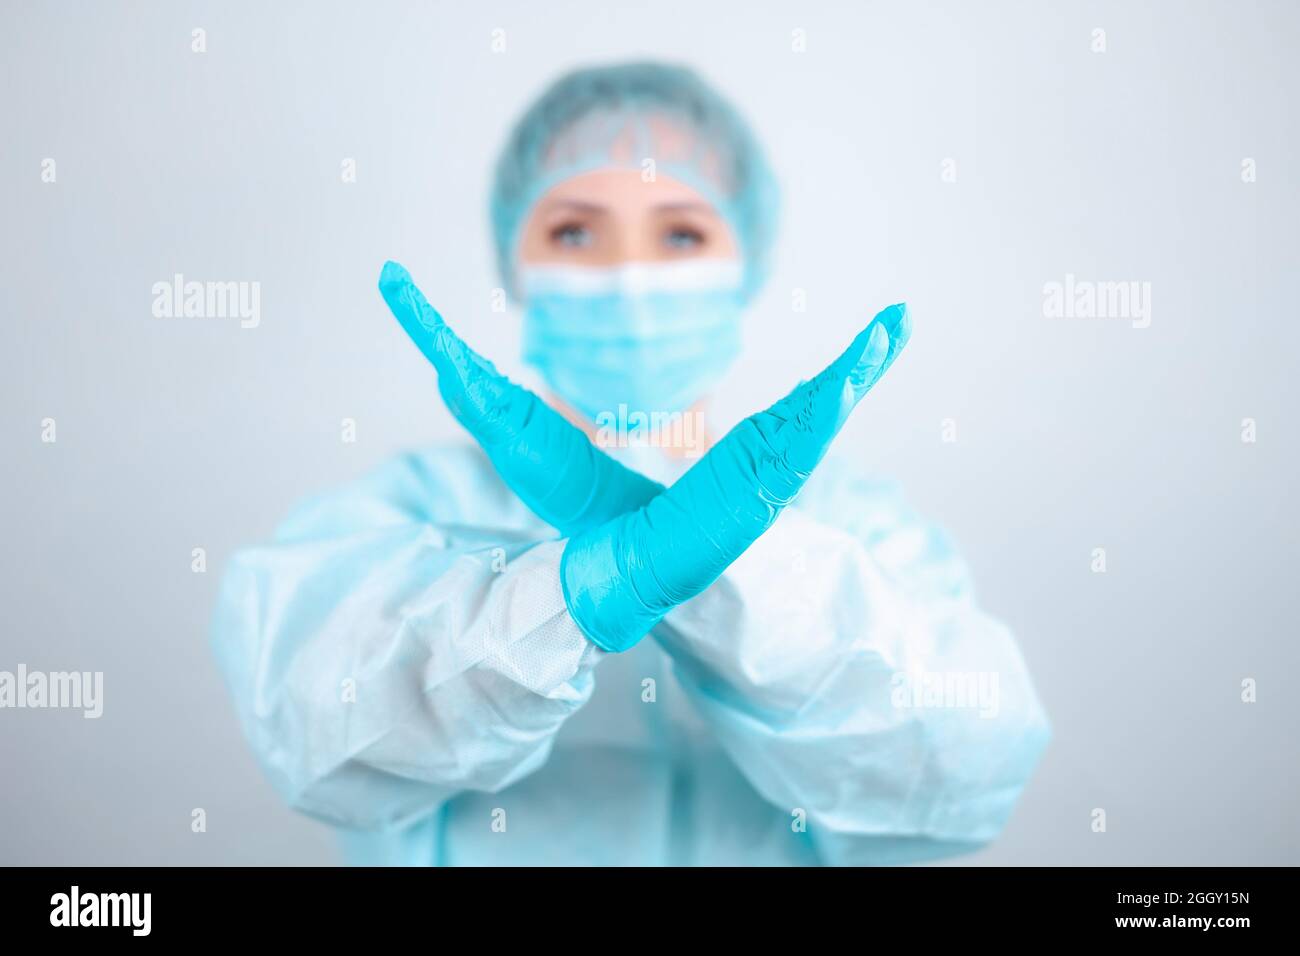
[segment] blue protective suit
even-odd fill
[[[704,592],[671,611],[647,638],[624,654],[606,654],[585,638],[566,609],[558,577],[565,541],[517,500],[476,446],[439,447],[398,458],[359,481],[303,502],[266,545],[237,553],[226,573],[214,626],[214,646],[247,735],[275,786],[293,807],[340,827],[351,862],[406,864],[677,864],[890,863],[927,859],[977,847],[1000,831],[1048,739],[1048,724],[1011,634],[972,601],[966,570],[943,534],[910,513],[894,487],[866,480],[833,458],[823,462],[793,506]],[[620,457],[660,481],[676,477],[658,451],[630,449]]]

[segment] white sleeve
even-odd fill
[[[802,813],[819,857],[827,863],[897,863],[951,854],[990,840],[1001,830],[1049,737],[1048,722],[1008,629],[975,607],[958,561],[940,532],[891,507],[870,533],[849,534],[792,508],[707,591],[673,611],[654,633],[674,659],[676,673],[724,748],[761,795],[799,820]],[[854,524],[851,508],[880,510],[881,503],[840,495],[836,503],[845,524]]]
[[[593,690],[593,666],[603,654],[582,635],[566,610],[557,573],[564,541],[531,542],[509,534],[427,522],[384,493],[398,484],[382,475],[306,505],[272,544],[237,553],[224,579],[213,629],[214,647],[247,736],[275,786],[296,809],[355,829],[398,826],[424,815],[461,790],[501,790],[536,769],[548,758],[554,735],[568,716],[585,703]]]

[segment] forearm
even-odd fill
[[[450,551],[442,532],[430,526],[411,526],[329,541],[255,549],[237,556],[226,578],[214,628],[214,644],[249,739],[278,790],[296,809],[352,827],[384,827],[415,819],[462,790],[500,790],[541,765],[562,722],[589,698],[598,651],[578,632],[564,606],[558,583],[559,543]]]
[[[827,862],[895,862],[957,852],[993,838],[1003,826],[1047,739],[1047,722],[1011,635],[967,600],[920,598],[853,538],[791,512],[703,594],[672,612],[654,634],[676,662],[676,671],[726,751],[760,794],[787,813],[805,813],[812,842]],[[936,674],[942,686],[960,688],[960,700],[912,692]]]

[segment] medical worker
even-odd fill
[[[689,69],[641,63],[581,70],[561,78],[520,118],[499,159],[490,205],[502,283],[523,310],[525,357],[547,385],[540,396],[510,381],[462,341],[401,265],[387,262],[378,278],[380,295],[429,363],[445,405],[468,435],[463,443],[404,454],[357,481],[299,504],[267,544],[237,553],[226,573],[214,624],[214,646],[246,734],[271,781],[292,807],[339,827],[349,861],[391,864],[882,864],[930,859],[978,848],[1001,831],[1049,736],[1047,721],[1011,634],[974,604],[966,568],[942,533],[909,510],[894,487],[860,473],[864,451],[836,438],[847,417],[900,359],[913,325],[905,304],[879,310],[838,356],[823,356],[809,379],[719,437],[681,424],[700,419],[710,390],[737,357],[742,312],[763,281],[774,231],[775,191],[762,151],[739,114]],[[421,276],[433,295],[455,275]]]

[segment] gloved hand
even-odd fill
[[[529,390],[511,382],[455,335],[415,285],[406,269],[391,260],[384,265],[379,282],[380,291],[395,317],[438,372],[439,390],[452,413],[483,448],[499,475],[528,507],[567,537],[641,506],[663,490],[663,486],[622,465],[591,444],[586,435]]]
[[[566,604],[583,631],[597,645],[612,652],[629,649],[673,607],[706,589],[774,520],[794,498],[857,403],[888,368],[910,337],[911,321],[904,304],[881,311],[836,362],[765,411],[741,422],[668,491],[594,448],[583,433],[528,390],[512,383],[456,336],[417,289],[404,267],[389,261],[381,274],[380,289],[395,316],[438,371],[440,390],[452,413],[483,447],[501,477],[537,515],[571,538],[560,565]]]
[[[636,644],[670,609],[703,591],[773,523],[798,493],[857,403],[881,376],[910,337],[911,323],[905,304],[887,307],[858,335],[848,349],[825,370],[764,411],[754,414],[736,426],[677,482],[639,508],[571,537],[561,559],[561,581],[568,609],[588,638],[607,651],[623,651]]]

